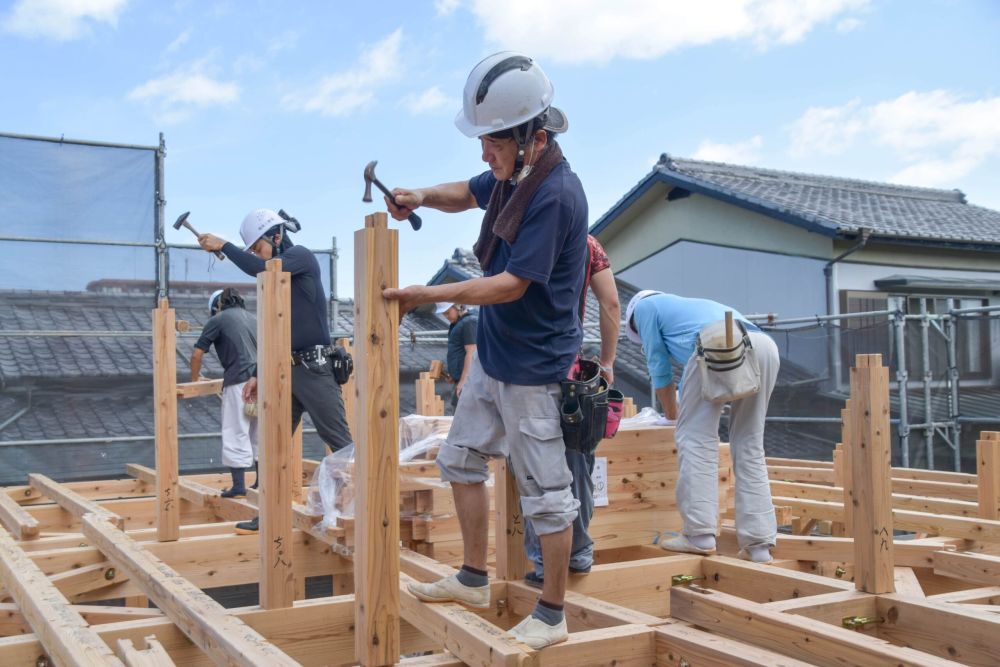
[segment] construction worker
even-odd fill
[[[209,298],[209,317],[195,345],[191,357],[191,382],[205,379],[200,374],[204,354],[213,345],[224,370],[222,400],[222,463],[230,469],[232,486],[221,493],[224,498],[246,497],[245,475],[247,470],[256,464],[258,451],[257,420],[248,415],[243,396],[244,386],[256,373],[256,319],[246,311],[244,299],[234,287],[215,291]]]
[[[645,289],[635,295],[627,306],[625,328],[628,338],[643,347],[651,380],[667,419],[676,420],[676,437],[679,459],[679,472],[676,490],[678,506],[684,522],[682,534],[661,541],[660,546],[666,550],[700,554],[714,553],[718,525],[718,430],[723,404],[706,399],[703,376],[717,371],[701,372],[696,349],[706,327],[725,321],[726,311],[732,311],[735,340],[741,341],[744,329],[752,351],[743,346],[743,351],[754,355],[759,369],[758,391],[731,402],[729,436],[736,490],[735,495],[736,527],[740,557],[760,563],[770,562],[777,531],[763,444],[765,416],[780,364],[777,347],[773,340],[733,309],[711,300],[686,298]],[[680,383],[674,381],[672,361],[683,364],[684,370]]]
[[[275,257],[282,259],[282,270],[291,274],[291,293],[292,415],[292,431],[298,428],[303,412],[308,412],[319,436],[333,452],[354,443],[346,420],[340,385],[341,378],[335,377],[335,369],[331,359],[337,351],[331,346],[326,299],[319,265],[313,253],[303,246],[293,244],[286,234],[287,220],[270,209],[257,209],[247,214],[239,230],[246,250],[210,234],[199,235],[199,245],[208,252],[220,250],[239,268],[249,275],[254,276],[265,270],[265,262]],[[258,518],[236,524],[237,532],[244,534],[258,532]],[[244,389],[244,399],[256,401],[257,381],[256,375],[248,381]]]
[[[587,287],[593,290],[599,305],[599,327],[601,342],[599,365],[609,386],[614,382],[613,370],[621,324],[621,308],[615,279],[610,267],[610,261],[603,247],[595,237],[588,235],[588,261],[585,274],[584,295],[580,304],[580,320],[584,319],[586,304],[585,296]],[[593,542],[588,532],[589,524],[594,512],[594,489],[593,474],[596,458],[593,453],[588,454],[567,447],[565,453],[567,465],[573,477],[572,489],[574,496],[580,503],[578,517],[574,519],[569,574],[586,574],[590,572],[593,562]],[[531,522],[527,522],[524,534],[525,549],[528,559],[534,563],[534,571],[526,573],[525,582],[538,588],[544,584],[544,563],[538,539]]]
[[[480,141],[482,159],[491,169],[467,180],[412,190],[394,190],[398,206],[387,200],[390,213],[399,221],[421,206],[453,213],[480,207],[487,210],[474,249],[484,276],[457,283],[384,290],[385,298],[399,300],[401,313],[423,303],[442,302],[480,305],[477,350],[462,391],[451,430],[436,459],[443,479],[451,482],[464,540],[464,564],[458,574],[435,582],[409,585],[413,594],[427,602],[457,601],[481,609],[490,605],[487,558],[489,458],[509,457],[521,497],[523,513],[540,537],[542,552],[554,575],[546,577],[542,594],[533,612],[510,631],[515,638],[537,649],[568,638],[563,608],[573,525],[579,503],[571,492],[572,477],[565,462],[559,407],[561,400],[560,380],[565,379],[582,340],[578,314],[586,257],[588,204],[581,184],[566,161],[554,136],[568,129],[565,115],[551,104],[554,88],[537,63],[525,56],[505,51],[488,57],[473,68],[465,86],[462,110],[454,122],[463,133]]]
[[[476,314],[463,306],[448,302],[436,303],[436,314],[441,315],[449,322],[448,343],[446,370],[454,385],[451,402],[453,407],[455,407],[464,385],[476,351],[476,333],[478,326],[478,318]]]

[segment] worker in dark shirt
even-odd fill
[[[451,381],[454,385],[451,404],[455,407],[471,368],[473,358],[476,352],[476,335],[478,323],[478,318],[474,311],[468,309],[464,306],[447,302],[436,303],[436,314],[443,316],[450,323],[448,335],[448,349],[446,363],[446,369]]]
[[[227,287],[223,290],[217,290],[209,298],[209,319],[205,325],[191,355],[191,382],[204,379],[200,373],[204,354],[214,345],[217,356],[224,369],[222,399],[222,463],[230,469],[233,486],[222,491],[222,497],[237,498],[246,496],[245,473],[257,460],[258,447],[257,420],[249,416],[244,408],[243,389],[256,371],[256,319],[246,311],[244,300],[236,288]]]
[[[246,250],[210,234],[199,235],[199,244],[207,251],[221,250],[240,269],[252,277],[265,270],[265,262],[276,257],[282,259],[282,270],[291,274],[292,429],[297,429],[303,412],[308,412],[319,436],[333,452],[354,443],[346,420],[340,385],[335,378],[330,358],[334,355],[330,337],[325,294],[319,265],[313,253],[303,246],[296,246],[287,238],[285,219],[270,209],[256,209],[247,215],[241,226],[240,232]],[[257,532],[258,522],[256,517],[252,521],[237,523],[237,533]],[[249,399],[256,396],[258,378],[252,377],[244,388],[244,396]]]

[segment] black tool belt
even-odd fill
[[[590,455],[595,451],[599,443],[605,436],[608,412],[608,385],[600,373],[600,367],[596,362],[578,359],[570,373],[570,377],[560,382],[562,392],[561,421],[565,447]]]
[[[292,365],[309,364],[320,364],[329,363],[336,382],[341,385],[347,382],[353,371],[353,360],[351,356],[343,347],[330,345],[324,346],[319,345],[292,352]]]

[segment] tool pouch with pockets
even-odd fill
[[[336,345],[331,348],[329,360],[334,378],[339,385],[343,385],[349,380],[354,368],[352,356],[342,346]]]
[[[760,371],[757,357],[743,322],[737,320],[735,323],[739,328],[742,337],[731,347],[726,347],[725,336],[725,322],[714,322],[705,326],[697,336],[696,347],[696,359],[702,387],[702,398],[716,404],[731,402],[757,393],[760,388]]]
[[[567,378],[560,383],[562,392],[561,413],[561,422],[565,447],[591,455],[605,436],[608,417],[608,385],[600,373],[600,367],[596,362],[578,359],[574,363]]]

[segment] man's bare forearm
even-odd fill
[[[467,180],[458,182],[447,183],[425,188],[421,188],[417,191],[422,195],[422,206],[436,209],[445,212],[453,213],[466,211],[477,207],[477,202],[469,189]]]
[[[664,412],[666,418],[672,420],[676,420],[678,416],[678,410],[676,388],[676,384],[672,383],[664,387],[657,388],[656,393]]]

